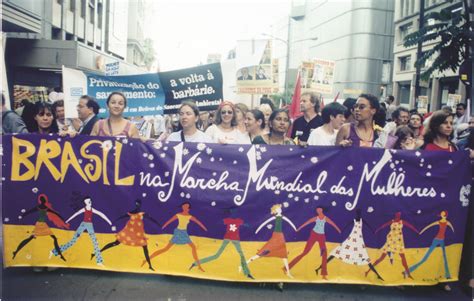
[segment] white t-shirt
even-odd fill
[[[197,130],[193,135],[189,136],[184,135],[185,141],[185,142],[189,142],[208,143],[213,143],[212,139],[205,133],[199,130]],[[167,139],[167,141],[177,142],[181,142],[181,131],[177,131],[179,132],[174,132],[169,135]]]
[[[336,142],[336,138],[338,131],[336,130],[335,129],[333,135],[328,133],[323,129],[324,125],[313,130],[310,135],[307,142],[309,146],[310,145],[329,146],[334,146]]]
[[[228,132],[222,131],[217,125],[212,125],[207,129],[205,133],[211,137],[212,141],[216,143],[229,144],[251,144],[250,138],[248,134],[241,132],[236,126],[232,131]]]

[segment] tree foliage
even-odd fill
[[[438,41],[438,43],[432,48],[423,52],[415,63],[416,67],[424,67],[427,60],[433,61],[432,64],[422,71],[421,78],[424,80],[428,80],[431,74],[435,71],[443,72],[447,70],[451,70],[455,72],[463,62],[469,58],[469,50],[471,30],[470,25],[469,14],[461,11],[452,12],[453,7],[451,5],[437,12],[432,12],[425,15],[425,20],[434,19],[434,24],[424,26],[418,31],[409,34],[404,38],[404,47],[412,47],[417,45],[420,40],[423,43]],[[467,0],[463,0],[466,9],[467,5]],[[448,0],[450,3],[454,0]]]

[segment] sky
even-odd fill
[[[263,38],[262,33],[272,33],[272,24],[289,14],[291,4],[291,0],[209,0],[205,1],[199,0],[153,0],[153,8],[149,10],[145,23],[145,36],[155,40],[155,48],[161,71],[173,70],[195,66],[201,63],[206,63],[207,55],[211,53],[220,53],[224,59],[228,52],[236,46],[236,41],[255,38]]]

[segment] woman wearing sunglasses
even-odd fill
[[[344,146],[369,147],[373,147],[374,142],[378,137],[377,133],[374,129],[374,116],[380,108],[379,100],[374,95],[366,94],[361,94],[358,98],[356,103],[354,106],[354,116],[358,124],[344,124],[338,132],[336,140],[336,145]]]
[[[35,122],[33,130],[33,133],[43,134],[58,133],[58,128],[54,111],[51,104],[46,102],[39,101],[35,103],[34,108],[33,114]]]
[[[213,142],[223,144],[250,144],[250,140],[249,136],[241,132],[237,127],[236,112],[235,106],[231,102],[223,101],[219,106],[216,112],[215,120],[215,124],[211,126],[207,129],[205,133],[210,136]]]

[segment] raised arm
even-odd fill
[[[114,224],[115,223],[120,220],[123,219],[127,218],[130,216],[128,214],[124,214],[124,215],[118,217],[114,220]]]
[[[453,225],[448,221],[447,220],[447,225],[452,229],[453,233],[455,232],[454,229]]]
[[[419,234],[421,235],[422,234],[428,229],[438,224],[438,222],[434,222],[430,224],[423,228]]]
[[[55,215],[59,218],[66,224],[68,222],[64,222],[64,219],[58,212],[48,208],[46,209],[48,213],[49,212]]]
[[[282,219],[286,221],[292,226],[295,231],[297,230],[296,227],[291,220],[284,216],[282,216]]]
[[[92,207],[92,211],[95,215],[96,214],[106,221],[109,225],[112,225],[112,223],[105,214],[100,211],[93,208]]]
[[[203,223],[193,216],[192,216],[190,220],[194,222],[200,226],[203,230],[208,231],[206,227],[205,227]]]
[[[85,212],[85,209],[83,208],[79,210],[75,213],[67,220],[66,221],[65,223],[69,223],[69,221],[70,221],[80,214]]]
[[[419,234],[419,231],[410,223],[404,220],[401,222],[406,226],[411,229],[415,232]]]
[[[344,124],[338,132],[336,137],[336,141],[335,145],[338,146],[349,146],[352,144],[350,140],[348,140],[350,133],[350,125],[348,124]]]
[[[21,216],[20,214],[20,219],[32,213],[37,211],[38,210],[38,206],[36,206],[32,208],[24,212],[22,212]]]
[[[267,224],[275,219],[275,217],[273,216],[271,217],[265,221],[259,226],[255,232],[256,235],[266,224]]]
[[[145,213],[144,216],[144,218],[148,219],[154,223],[158,226],[161,227],[161,223],[160,223],[152,217],[149,215]]]
[[[384,228],[388,226],[392,223],[392,220],[389,221],[380,226],[375,232],[376,233]]]
[[[162,229],[166,228],[169,224],[178,219],[177,215],[175,215],[167,221],[162,227]]]
[[[327,223],[334,227],[340,234],[341,232],[341,231],[339,227],[328,217],[326,215],[326,219]]]
[[[296,231],[298,232],[303,228],[309,224],[315,222],[317,217],[314,217],[309,219],[299,227]]]

